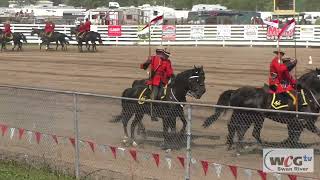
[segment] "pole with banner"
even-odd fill
[[[297,60],[297,55],[296,40],[296,26],[294,26],[293,33],[294,44],[295,50],[294,55],[295,53],[295,60]],[[298,95],[298,89],[297,84],[295,88],[296,90],[296,112],[298,112],[298,106],[299,102]],[[297,74],[298,68],[297,70],[297,65],[296,63],[295,70],[295,78],[297,81]],[[294,22],[296,18],[296,14],[294,17]],[[297,117],[298,119],[298,115],[297,113]]]
[[[295,47],[295,61],[297,57],[296,46],[296,35],[295,30],[296,30],[295,26],[296,26],[295,16],[292,20],[285,24],[285,25],[281,30],[278,35],[278,39],[280,39],[282,34],[286,32],[289,33],[291,30],[292,32],[292,36],[294,41]],[[295,90],[296,88],[296,96],[295,94],[296,101],[295,108],[297,112],[298,110],[298,92],[297,94],[298,90],[296,85]],[[295,79],[297,79],[297,64],[295,67]],[[298,118],[298,115],[297,116]]]
[[[151,13],[150,12],[148,20],[149,22],[149,28],[148,26],[149,34],[148,32],[149,36],[149,40],[148,44],[149,48],[149,54],[148,56],[150,61],[151,59],[151,16],[150,18]],[[151,101],[150,106],[150,116],[153,117],[153,105]],[[150,70],[149,71],[149,80],[151,80],[152,71],[151,66],[149,66]],[[152,94],[153,90],[153,88],[152,84],[150,88],[151,92],[151,95],[154,95]]]

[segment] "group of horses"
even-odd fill
[[[31,32],[31,36],[37,35],[41,40],[40,46],[40,50],[41,50],[43,45],[45,45],[47,50],[51,48],[49,47],[50,43],[54,43],[56,44],[56,48],[54,49],[58,50],[59,45],[61,46],[61,50],[66,51],[69,43],[69,40],[73,40],[72,37],[74,35],[78,44],[79,51],[81,52],[83,51],[82,47],[84,42],[88,51],[97,51],[96,44],[97,41],[99,44],[103,44],[102,43],[101,35],[97,32],[92,31],[86,32],[86,34],[82,36],[79,36],[78,27],[79,26],[75,27],[70,27],[71,36],[69,36],[63,33],[58,32],[54,32],[49,36],[45,33],[44,29],[39,29],[33,28]],[[27,39],[25,35],[24,34],[20,32],[16,32],[12,33],[12,37],[8,37],[4,36],[2,31],[0,31],[0,37],[1,51],[6,50],[6,44],[12,41],[14,46],[13,45],[12,50],[13,52],[17,46],[17,50],[20,51],[22,50],[22,42],[27,43]]]
[[[145,80],[135,80],[130,88],[125,89],[122,94],[122,109],[121,114],[115,117],[111,122],[122,122],[125,136],[124,143],[131,143],[137,146],[135,135],[136,126],[138,125],[138,132],[142,134],[145,140],[146,132],[142,120],[145,114],[148,114],[162,119],[164,140],[161,145],[165,149],[170,147],[169,139],[172,135],[176,136],[176,118],[179,117],[184,125],[179,133],[185,134],[187,122],[185,118],[183,106],[176,102],[186,102],[186,96],[191,96],[199,100],[206,91],[205,82],[205,73],[202,66],[193,68],[179,73],[171,82],[168,86],[164,95],[163,101],[172,101],[177,103],[143,102],[130,99],[131,98],[138,99],[142,93],[150,94],[150,90],[145,84]],[[298,79],[297,92],[301,92],[305,95],[301,97],[301,93],[297,93],[298,103],[293,103],[294,99],[288,99],[288,106],[280,110],[292,111],[296,111],[297,109],[301,112],[309,112],[298,115],[295,113],[283,113],[267,111],[254,111],[241,108],[237,108],[233,110],[231,118],[228,122],[228,130],[227,143],[229,151],[232,148],[234,136],[237,134],[239,141],[237,149],[241,149],[243,140],[245,134],[252,124],[255,126],[252,134],[258,143],[262,143],[260,136],[265,117],[280,123],[287,124],[288,132],[288,138],[282,142],[284,145],[297,146],[301,134],[305,128],[320,137],[320,130],[315,124],[318,117],[313,113],[319,113],[320,107],[320,70],[316,69],[306,73]],[[223,105],[215,108],[215,113],[209,117],[204,121],[202,126],[206,128],[213,124],[229,108],[221,108],[224,106],[241,107],[265,109],[269,110],[272,109],[271,104],[273,94],[269,92],[269,87],[265,86],[261,87],[245,86],[237,89],[224,91],[218,99],[217,105]],[[128,123],[132,117],[134,117],[131,124],[131,133],[129,138],[127,127]],[[298,102],[308,102],[304,104]]]

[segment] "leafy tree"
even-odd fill
[[[230,9],[239,10],[245,10],[256,11],[254,10],[263,11],[273,11],[273,0],[65,0],[67,4],[77,6],[81,6],[89,8],[94,8],[100,6],[107,6],[110,1],[117,1],[122,6],[138,6],[144,4],[158,5],[162,5],[166,4],[166,6],[178,8],[186,8],[190,9],[193,5],[198,4],[220,4],[225,6]],[[319,0],[296,0],[296,7],[298,11],[320,11],[320,5]],[[27,1],[35,1],[33,0],[24,0]],[[60,0],[53,0],[54,2]]]
[[[3,7],[7,7],[9,5],[8,0],[0,0],[0,6]]]

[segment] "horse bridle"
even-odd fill
[[[313,99],[316,103],[316,104],[318,107],[319,109],[320,107],[320,103],[319,102],[312,91],[313,90],[309,90],[310,93]]]
[[[174,88],[170,88],[170,91],[173,98],[176,102],[179,102],[174,93],[173,94],[173,90],[172,89]],[[190,93],[190,90],[189,90],[186,95],[194,98],[195,97],[191,94],[193,93]],[[201,76],[192,76],[190,77],[189,78],[189,79],[198,78]],[[184,106],[181,104],[180,105],[183,109]]]
[[[174,88],[170,88],[171,93],[173,98],[176,102],[179,102],[175,96],[172,90]],[[180,105],[183,109],[184,106],[181,104]]]
[[[192,95],[191,91],[189,89],[188,91],[187,94],[186,94],[187,96],[195,98],[195,96],[194,95]],[[189,79],[199,78],[200,76],[199,75],[191,76],[191,77],[189,77]],[[189,88],[190,89],[190,88]]]

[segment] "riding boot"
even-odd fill
[[[159,87],[155,86],[152,86],[151,100],[157,100],[158,95],[159,91]],[[153,103],[151,111],[152,111],[151,114],[151,120],[154,121],[158,121],[158,120],[155,115],[154,112],[155,114],[155,103]]]

